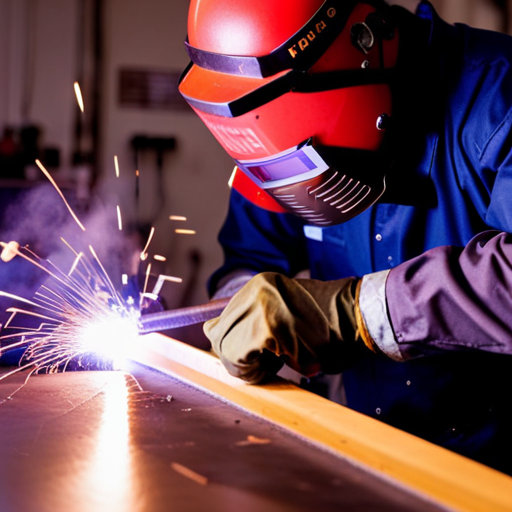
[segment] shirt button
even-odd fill
[[[377,241],[381,241],[382,240],[382,236],[381,234],[377,234],[375,237],[375,238]]]

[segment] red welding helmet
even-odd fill
[[[398,48],[398,34],[388,14],[388,8],[382,0],[191,0],[186,48],[192,61],[180,78],[180,92],[238,165],[233,186],[247,198],[266,209],[291,212],[316,225],[327,226],[349,220],[375,202],[384,193],[386,166],[381,161],[385,132],[391,116],[390,76],[395,65]]]

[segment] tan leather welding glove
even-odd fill
[[[251,383],[259,383],[267,374],[275,374],[284,363],[307,377],[322,371],[326,373],[337,373],[354,363],[366,348],[357,328],[356,309],[356,295],[360,278],[349,278],[326,282],[309,279],[290,279],[280,274],[268,272],[256,275],[234,296],[220,317],[210,320],[204,324],[204,332],[211,342],[213,349],[230,373]],[[363,321],[358,313],[359,322]]]

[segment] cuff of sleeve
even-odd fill
[[[380,351],[393,360],[402,362],[404,359],[399,349],[387,312],[385,289],[386,280],[390,270],[378,272],[363,276],[359,297],[359,305],[360,311],[368,332],[376,345]]]
[[[253,277],[258,273],[247,269],[241,269],[232,272],[223,277],[218,283],[218,287],[211,299],[219,299],[233,296],[237,292]]]

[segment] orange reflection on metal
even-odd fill
[[[134,484],[135,480],[130,442],[129,401],[129,390],[127,385],[126,374],[122,372],[113,372],[102,391],[104,406],[94,449],[83,480],[91,498],[103,510],[111,512],[124,512],[128,510],[134,510],[134,502],[138,499]]]

